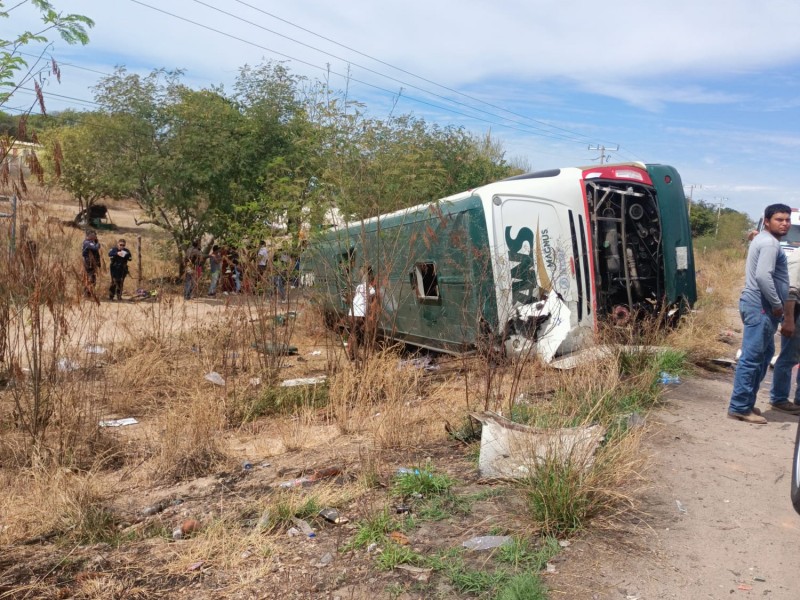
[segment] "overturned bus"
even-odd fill
[[[676,169],[664,165],[629,163],[542,171],[513,177],[439,200],[325,232],[311,247],[304,268],[312,272],[329,322],[346,320],[362,266],[368,265],[374,274],[380,306],[377,327],[381,336],[437,351],[458,353],[490,346],[514,354],[536,352],[544,361],[584,346],[602,318],[623,322],[644,312],[682,311],[696,300],[695,271],[689,223],[681,179]]]

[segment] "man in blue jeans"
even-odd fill
[[[795,250],[788,257],[789,291],[788,298],[784,304],[784,320],[780,330],[781,336],[781,350],[778,358],[774,366],[773,379],[770,402],[775,406],[781,407],[790,406],[789,412],[800,415],[800,373],[798,373],[798,386],[795,391],[793,404],[788,403],[791,388],[792,370],[800,360],[800,251]]]
[[[784,303],[788,297],[789,280],[786,255],[782,252],[779,241],[789,230],[791,208],[782,204],[772,204],[765,209],[764,228],[752,241],[747,254],[745,274],[745,287],[740,297],[739,308],[743,324],[742,354],[737,365],[728,413],[730,418],[754,424],[767,424],[766,420],[755,406],[758,389],[767,371],[775,350],[774,336],[784,312]],[[779,410],[792,409],[792,404],[786,401],[771,406]]]

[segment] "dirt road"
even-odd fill
[[[733,377],[732,371],[711,377],[691,378],[667,391],[666,405],[649,416],[653,433],[646,444],[652,456],[646,477],[652,483],[640,506],[643,514],[631,519],[620,531],[590,536],[567,547],[559,573],[549,580],[552,598],[649,600],[676,599],[680,600],[765,597],[774,600],[795,600],[800,597],[800,573],[795,555],[800,537],[800,516],[794,512],[789,497],[793,444],[798,418],[768,409],[770,374],[761,389],[758,403],[769,422],[766,426],[749,425],[725,418]]]

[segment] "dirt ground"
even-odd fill
[[[725,417],[734,374],[732,370],[714,375],[692,377],[666,391],[664,406],[650,415],[647,448],[652,455],[646,476],[651,485],[640,502],[640,512],[617,532],[588,535],[562,552],[559,573],[548,578],[552,598],[649,600],[664,599],[707,599],[762,597],[778,600],[792,600],[800,597],[800,572],[793,557],[800,531],[800,516],[794,511],[789,498],[793,446],[798,418],[768,409],[771,373],[760,389],[758,403],[769,422],[766,426],[748,425]]]
[[[643,477],[649,484],[637,501],[637,510],[623,515],[612,530],[591,530],[572,539],[551,562],[556,572],[543,574],[551,599],[600,600],[720,599],[734,597],[765,597],[775,600],[793,600],[800,597],[800,573],[792,557],[800,532],[800,518],[789,503],[790,468],[797,418],[768,410],[769,379],[763,386],[758,402],[770,424],[753,426],[725,418],[734,371],[722,370],[716,373],[701,372],[666,390],[663,404],[648,416],[645,449],[651,456]],[[318,427],[310,434],[315,443],[300,451],[285,452],[286,440],[279,423],[264,422],[229,436],[226,444],[235,460],[252,459],[253,469],[220,473],[180,485],[144,490],[120,478],[123,514],[138,515],[144,506],[179,497],[182,503],[168,507],[158,518],[171,527],[183,517],[213,514],[215,505],[242,503],[242,513],[278,483],[308,469],[340,463],[348,473],[358,473],[366,459],[358,438],[342,443],[331,425]],[[416,595],[391,593],[392,586],[409,583],[409,574],[397,570],[377,575],[365,551],[338,553],[342,544],[354,531],[352,524],[346,528],[327,525],[314,540],[280,538],[289,550],[267,565],[253,588],[237,597],[362,599],[373,598],[466,598],[445,585],[432,586]],[[516,497],[501,490],[489,490],[478,482],[473,461],[463,445],[449,441],[382,456],[377,470],[386,481],[398,466],[420,464],[429,459],[460,481],[460,493],[478,496],[468,518],[427,523],[416,530],[410,543],[421,553],[459,545],[461,540],[497,527],[512,531],[523,526]],[[188,544],[152,540],[133,545],[127,554],[103,547],[85,549],[85,572],[111,572],[128,586],[150,588],[144,577],[163,577],[160,597],[210,598],[237,578],[197,560]],[[58,551],[41,546],[19,546],[7,554],[0,549],[0,580],[20,582],[48,577],[56,567]],[[109,324],[121,320],[135,325],[160,305],[100,302],[95,343],[112,344],[122,334]],[[175,323],[221,318],[234,298],[200,299],[172,306]],[[319,339],[302,340],[299,357],[288,363],[287,378],[324,372],[326,357],[318,355]],[[141,227],[134,219],[132,206],[115,205],[110,214],[126,235]],[[383,499],[365,497],[351,505],[353,515],[366,512],[369,501],[380,507]],[[183,558],[179,570],[162,566],[179,553]],[[736,328],[736,314],[729,310],[728,321]],[[73,209],[63,206],[63,217],[69,217]],[[329,553],[334,562],[320,566]],[[241,556],[255,551],[243,546]]]

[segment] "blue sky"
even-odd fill
[[[696,199],[718,202],[756,217],[767,203],[783,202],[800,208],[800,190],[795,182],[800,143],[800,3],[786,0],[674,0],[667,2],[564,0],[406,0],[402,2],[294,0],[290,3],[259,0],[53,0],[59,10],[87,15],[96,21],[88,47],[73,47],[56,40],[50,51],[62,65],[62,84],[50,80],[44,89],[49,110],[90,106],[76,100],[93,100],[91,86],[117,64],[142,73],[158,67],[186,69],[186,82],[198,88],[218,83],[229,87],[241,65],[283,59],[294,73],[320,79],[330,64],[332,88],[348,87],[350,97],[364,102],[373,116],[387,116],[396,100],[395,112],[412,113],[434,123],[462,125],[477,134],[490,133],[504,144],[508,158],[519,159],[535,169],[594,164],[598,153],[587,146],[621,147],[609,155],[612,161],[662,162],[676,166]],[[23,5],[0,22],[0,38],[37,25],[31,10]],[[23,92],[6,106],[22,106],[32,99]]]

